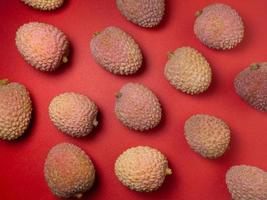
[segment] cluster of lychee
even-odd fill
[[[92,187],[95,179],[95,168],[88,155],[78,147],[72,144],[62,143],[53,147],[48,153],[44,168],[45,178],[51,190],[56,196],[65,198],[72,197],[79,198]],[[27,63],[39,70],[48,72],[55,70],[68,61],[70,43],[66,35],[53,25],[37,22],[31,22],[21,26],[16,33],[16,45],[18,50]],[[131,189],[140,192],[148,192],[157,190],[163,183],[166,175],[170,175],[173,171],[169,168],[167,159],[159,150],[146,146],[138,146],[127,149],[117,159],[114,166],[115,173],[121,183]],[[117,75],[130,75],[136,73],[142,66],[143,57],[140,47],[131,36],[120,28],[111,26],[95,34],[90,43],[91,53],[96,62],[106,70]],[[217,50],[225,50],[234,48],[242,41],[244,34],[244,26],[241,18],[236,11],[228,5],[216,3],[212,4],[197,12],[194,28],[195,35],[204,45]],[[161,104],[156,94],[147,87],[139,83],[126,83],[116,95],[114,111],[119,121],[130,129],[143,132],[154,128],[160,123],[162,114]],[[49,107],[49,116],[54,125],[62,132],[73,137],[83,137],[91,133],[98,124],[97,118],[98,108],[95,102],[87,96],[72,92],[67,92],[58,95],[51,100]],[[169,83],[178,90],[191,95],[195,95],[205,92],[209,87],[212,81],[212,71],[209,63],[201,53],[192,47],[180,47],[170,54],[165,67],[164,74]],[[0,139],[7,140],[14,140],[23,135],[29,126],[32,114],[32,105],[29,93],[23,84],[16,83],[10,83],[6,80],[0,80]],[[205,158],[214,159],[223,155],[229,147],[231,135],[229,126],[222,119],[204,114],[197,114],[192,116],[185,122],[184,133],[186,141],[193,150]],[[241,165],[230,168],[226,175],[226,184],[234,200],[267,200],[267,173],[260,169],[252,166]],[[236,76],[234,83],[237,94],[258,110],[267,111],[267,63],[255,63]],[[159,24],[164,16],[165,0],[116,0],[117,6],[122,15],[130,21],[142,27],[151,28]],[[65,0],[22,0],[25,4],[40,10],[53,10],[62,6]]]

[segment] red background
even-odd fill
[[[257,111],[250,107],[235,94],[233,86],[233,79],[238,72],[253,62],[267,60],[267,39],[266,34],[267,4],[266,0],[220,0],[236,8],[244,20],[246,29],[244,41],[234,50],[221,52],[209,49],[202,45],[193,34],[194,12],[215,1],[209,0],[167,0],[166,15],[163,22],[158,28],[152,29],[141,28],[125,20],[120,14],[115,5],[115,0],[68,0],[62,9],[52,12],[41,12],[28,7],[18,0],[0,0],[0,77],[25,84],[31,93],[34,107],[34,115],[31,127],[25,137],[13,142],[0,141],[0,200],[36,199],[49,200],[56,199],[49,190],[43,176],[43,166],[47,153],[52,146],[62,142],[74,143],[84,149],[91,156],[97,171],[97,180],[93,189],[86,195],[85,199],[105,200],[120,199],[136,200],[143,199],[152,200],[173,199],[196,200],[223,200],[230,199],[224,180],[225,174],[229,167],[236,164],[248,164],[267,169],[267,158],[266,114]],[[50,23],[58,27],[68,35],[72,45],[72,52],[69,63],[62,69],[54,73],[43,73],[36,70],[24,62],[15,47],[15,32],[20,25],[31,21],[37,21]],[[173,175],[168,177],[160,190],[149,194],[133,192],[122,186],[115,176],[113,170],[114,161],[121,152],[129,147],[137,145],[148,145],[159,149],[166,155],[173,170]],[[89,42],[94,32],[99,31],[110,25],[119,26],[132,35],[140,45],[145,59],[143,70],[136,75],[126,77],[113,75],[107,72],[97,65],[90,54]],[[146,133],[140,133],[128,130],[116,118],[113,110],[116,91],[124,84],[131,81],[143,83],[151,88],[158,96],[162,104],[164,112],[164,117],[159,127]],[[95,100],[101,111],[99,127],[89,137],[81,139],[72,138],[59,132],[49,120],[48,107],[50,100],[56,95],[66,91],[74,91],[87,95]],[[187,95],[177,91],[167,83],[163,75],[164,66],[167,60],[167,52],[185,45],[191,46],[202,52],[211,64],[214,76],[211,88],[206,93],[196,96]],[[232,132],[231,149],[222,158],[215,160],[207,160],[194,153],[188,146],[183,135],[183,124],[188,117],[196,113],[205,113],[217,116],[225,120],[231,128]]]

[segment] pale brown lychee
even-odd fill
[[[14,82],[10,83],[6,80],[0,80],[0,139],[5,140],[13,140],[18,138],[23,135],[29,126],[32,115],[32,104],[29,93],[25,86],[19,83]]]
[[[165,67],[164,75],[171,85],[175,87],[176,89],[189,94],[193,95],[201,93],[207,90],[211,84],[212,76],[212,72],[209,64],[203,55],[195,49],[190,47],[181,47],[174,51],[174,52],[169,54],[169,59]]]
[[[140,146],[134,147],[128,149],[121,154],[117,159],[115,163],[115,173],[120,182],[127,187],[133,190],[140,192],[149,192],[157,190],[163,183],[165,179],[166,175],[172,174],[172,170],[168,166],[168,162],[165,156],[161,152],[156,149],[146,146]]]
[[[82,137],[87,135],[92,132],[93,128],[98,125],[97,117],[98,109],[95,103],[90,99],[86,96],[76,93],[70,92],[66,92],[68,93],[63,93],[53,98],[54,99],[50,102],[49,109],[49,114],[50,118],[56,127],[64,133],[71,136],[76,137]]]
[[[69,46],[69,42],[66,35],[60,30],[56,27],[52,25],[44,23],[35,22],[31,22],[23,25],[17,30],[16,35],[16,45],[18,50],[27,63],[39,70],[48,72],[49,71],[53,71],[59,68],[64,63],[68,62]]]
[[[64,0],[22,0],[22,2],[23,2],[27,5],[39,10],[46,11],[54,10],[62,6],[64,2]]]

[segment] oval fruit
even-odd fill
[[[136,1],[130,0],[116,0],[117,6],[122,15],[128,20],[142,27],[149,28],[151,28],[157,26],[162,20],[164,15],[165,7],[165,0],[152,0],[154,1],[148,0],[134,0]]]
[[[92,100],[85,96],[77,93],[70,92],[66,93],[63,93],[53,98],[54,99],[50,102],[49,109],[49,115],[51,120],[57,128],[66,134],[75,137],[82,137],[87,135],[92,132],[93,128],[98,125],[97,117],[98,109],[96,105]]]
[[[74,197],[81,198],[85,192],[89,190],[92,186],[94,182],[95,178],[95,169],[93,163],[83,150],[76,146],[72,144],[66,143],[62,143],[53,147],[49,152],[46,159],[44,167],[44,172],[45,178],[50,189],[54,195],[61,198],[65,198]]]
[[[202,43],[210,48],[213,48],[218,50],[222,50],[231,49],[235,47],[243,40],[244,34],[244,26],[243,22],[241,18],[238,14],[236,10],[227,5],[219,3],[215,3],[208,6],[203,9],[203,10],[196,13],[197,18],[196,18],[194,26],[194,31],[197,37]]]
[[[29,93],[25,86],[21,84],[14,82],[10,83],[6,80],[0,80],[0,139],[5,140],[13,140],[18,138],[23,135],[28,128],[31,120],[32,114],[32,104]]]
[[[142,65],[142,60],[143,60],[141,51],[138,45],[133,38],[121,29],[116,27],[108,27],[100,32],[95,34],[91,41],[90,46],[91,52],[96,62],[108,71],[114,74],[123,75],[128,75],[136,73],[140,69]]]
[[[201,93],[207,90],[211,84],[212,76],[212,72],[209,64],[205,58],[201,53],[194,49],[190,47],[183,47],[178,49],[169,55],[169,59],[165,67],[165,72],[164,70],[165,77],[169,82],[173,86],[177,89],[185,93],[193,95]]]
[[[222,156],[229,147],[230,141],[230,129],[226,123],[222,120],[216,117],[208,115],[202,114],[198,114],[190,117],[186,122],[184,127],[185,135],[187,142],[192,149],[199,154],[206,158],[214,159]]]
[[[117,159],[115,163],[115,173],[120,182],[127,187],[133,190],[140,192],[149,192],[157,190],[163,183],[165,179],[166,175],[172,174],[172,170],[168,166],[168,162],[165,156],[161,152],[156,149],[146,146],[140,146],[134,147],[128,149],[121,154]]]
[[[244,165],[240,165],[238,166],[234,166],[229,169],[226,174],[226,181],[227,187],[232,196],[233,200],[266,200],[267,198],[267,173],[261,169],[258,168],[253,166]]]
[[[237,94],[245,101],[250,105],[255,108],[261,111],[267,111],[267,62],[262,62],[264,63],[257,63],[253,64],[249,67],[242,71],[235,77],[234,84],[235,89]]]
[[[62,6],[64,2],[64,0],[22,0],[22,2],[23,2],[27,5],[34,8],[39,10],[46,11],[54,10]]]
[[[16,33],[16,45],[18,50],[27,63],[28,63],[32,66],[41,71],[53,71],[55,70],[64,63],[68,62],[69,46],[69,42],[65,34],[60,30],[54,26],[49,24],[36,22],[31,22],[21,26]]]
[[[151,129],[157,126],[161,120],[162,112],[161,106],[159,101],[157,97],[150,89],[145,86],[141,84],[135,83],[128,83],[122,87],[116,96],[115,109],[115,113],[117,117],[123,124],[131,129],[139,131],[143,131]]]

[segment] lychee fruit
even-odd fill
[[[22,0],[22,2],[23,2],[27,5],[34,8],[39,10],[46,11],[54,10],[62,6],[64,2],[64,0]]]
[[[134,0],[136,1],[130,0],[116,0],[116,3],[118,8],[120,12],[125,18],[133,23],[146,28],[151,28],[157,26],[162,20],[164,15],[165,7],[165,0]]]
[[[91,41],[90,46],[91,52],[94,58],[98,64],[108,71],[114,74],[121,75],[130,75],[135,73],[141,68],[142,64],[142,60],[143,60],[141,51],[138,45],[132,37],[121,29],[116,27],[108,27],[100,32],[95,34]]]
[[[17,31],[16,36],[16,45],[18,50],[27,63],[28,63],[32,66],[41,71],[53,71],[55,70],[64,63],[68,62],[69,46],[69,42],[66,35],[60,30],[54,26],[49,24],[36,22],[31,22],[21,26]]]
[[[172,53],[169,54],[169,59],[165,67],[164,75],[171,85],[175,87],[176,89],[181,91],[185,93],[193,95],[201,93],[207,90],[211,84],[212,76],[212,72],[209,64],[203,55],[195,49],[190,47],[181,47],[176,50]]]
[[[28,91],[25,86],[19,83],[14,83],[16,82],[9,83],[8,80],[0,80],[0,139],[5,140],[13,140],[18,138],[23,135],[28,128],[31,120],[32,114],[32,104],[30,96]]]
[[[58,129],[64,133],[71,136],[76,137],[82,137],[87,135],[92,132],[93,128],[98,125],[97,117],[98,109],[95,103],[90,99],[86,96],[76,93],[70,92],[66,92],[68,93],[63,93],[53,98],[49,106],[49,115],[51,120]]]
[[[227,187],[232,196],[233,200],[266,200],[267,198],[267,173],[261,169],[253,166],[243,165],[237,165],[239,166],[234,166],[229,169],[226,174],[226,181]]]
[[[184,132],[186,140],[190,147],[197,153],[206,158],[214,159],[222,156],[229,147],[230,141],[230,129],[226,123],[222,120],[216,117],[208,115],[202,114],[198,114],[192,116],[186,120],[184,128]]]
[[[234,82],[234,86],[237,94],[250,105],[257,109],[261,111],[267,111],[267,62],[262,62],[264,63],[257,63],[253,64],[244,70],[239,73],[235,78]]]
[[[44,175],[47,183],[50,189],[54,195],[61,198],[65,198],[74,197],[81,198],[85,192],[89,190],[93,185],[95,178],[95,169],[93,163],[85,152],[77,146],[72,144],[66,143],[61,143],[51,148],[47,156],[44,166]]]
[[[194,26],[194,31],[197,37],[202,43],[210,48],[213,48],[218,50],[222,50],[231,49],[235,47],[243,40],[244,34],[244,25],[242,20],[237,11],[232,8],[228,5],[223,4],[219,3],[209,5],[202,10],[196,13],[196,18]]]
[[[154,191],[160,188],[163,183],[165,179],[166,175],[172,175],[172,170],[168,166],[168,162],[166,158],[159,150],[146,146],[139,146],[133,147],[128,149],[121,154],[117,159],[115,163],[115,173],[120,182],[125,186],[132,190],[140,192],[149,192]]]
[[[115,113],[117,117],[123,124],[131,129],[138,131],[143,131],[151,129],[157,126],[161,120],[162,112],[161,106],[159,101],[157,97],[150,89],[143,85],[138,83],[129,83],[124,85],[116,95],[115,109]]]

